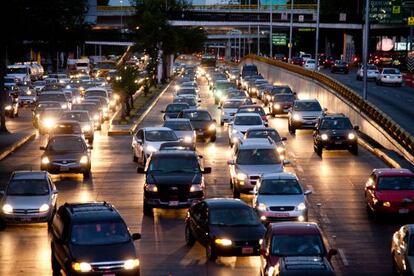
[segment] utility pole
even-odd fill
[[[248,54],[252,53],[251,52],[251,45],[250,40],[251,28],[250,21],[249,19],[248,34]],[[251,10],[251,0],[249,0],[248,5],[249,3],[249,10]]]
[[[291,62],[292,54],[292,49],[293,45],[292,41],[293,31],[293,12],[294,0],[291,0],[290,13],[290,22],[289,37],[289,41],[288,48],[289,52],[288,56],[288,60],[289,64]]]
[[[273,6],[271,1],[270,6],[270,15],[269,13],[270,19],[270,24],[269,41],[269,58],[272,58],[273,56],[272,38],[273,28],[272,30],[273,12],[272,10]]]
[[[260,53],[260,42],[261,44],[260,37],[260,27],[261,26],[257,25],[257,54],[259,57]],[[257,16],[258,22],[259,20],[259,18],[260,4],[258,0],[257,11],[258,11]]]
[[[367,98],[368,89],[367,82],[367,65],[368,61],[369,37],[369,0],[365,0],[365,19],[363,33],[363,99],[366,100]]]
[[[315,71],[317,71],[319,67],[318,51],[319,43],[319,30],[320,12],[320,0],[317,0],[317,16],[316,21],[317,19],[316,25],[316,29],[315,46]]]

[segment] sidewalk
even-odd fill
[[[27,142],[35,137],[36,133],[36,131],[28,131],[24,132],[18,132],[6,134],[0,134],[0,160],[4,159],[6,157],[10,154],[15,150],[23,145]]]

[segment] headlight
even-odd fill
[[[43,120],[43,123],[44,127],[49,128],[53,128],[55,125],[55,120],[51,118],[45,118],[47,119]]]
[[[258,210],[261,211],[266,211],[267,210],[267,206],[263,203],[259,203],[259,205],[257,207]]]
[[[39,211],[40,212],[47,212],[49,209],[50,208],[48,204],[44,204],[40,206]]]
[[[387,201],[383,203],[383,206],[386,207],[390,207],[391,205],[391,203]]]
[[[107,81],[110,81],[111,79],[110,75],[109,77],[108,75],[106,78]]]
[[[124,269],[127,270],[131,270],[136,268],[140,265],[140,261],[137,259],[132,259],[125,261],[124,265]]]
[[[7,105],[5,108],[5,110],[9,111],[12,110],[12,106],[11,105]]]
[[[352,140],[355,139],[355,134],[351,133],[348,134],[348,139]]]
[[[175,88],[176,91],[180,89],[180,86],[178,85],[176,85]]]
[[[301,118],[298,114],[294,114],[293,116],[293,120],[296,121],[300,121],[301,119]]]
[[[92,269],[91,265],[89,263],[83,262],[77,263],[79,262],[74,262],[76,263],[72,263],[72,266],[73,270],[77,271],[78,272],[90,272]]]
[[[62,104],[61,107],[63,109],[67,109],[68,107],[68,105],[66,104]]]
[[[82,130],[83,132],[87,132],[91,131],[91,126],[87,125],[83,127]]]
[[[303,203],[301,203],[297,206],[297,210],[300,211],[302,211],[306,209],[306,207],[305,203],[301,202]]]
[[[85,156],[82,156],[80,160],[80,164],[88,164],[88,156],[84,155]]]
[[[3,205],[2,209],[3,213],[8,214],[14,213],[13,212],[13,208],[10,204],[6,204],[4,205]]]
[[[191,143],[192,141],[192,137],[190,136],[185,136],[184,138],[184,142],[187,143]]]
[[[278,153],[281,153],[285,151],[286,150],[282,147],[277,147],[276,149]]]
[[[156,185],[154,184],[147,184],[144,186],[146,191],[153,192],[155,193],[158,192],[158,189]]]
[[[72,87],[70,85],[66,85],[65,87],[66,89],[70,89]]]
[[[190,188],[190,192],[198,192],[203,190],[202,187],[202,185],[200,184],[192,184]]]
[[[158,151],[157,150],[156,148],[150,145],[146,147],[146,150],[151,153],[154,152]]]
[[[322,134],[321,137],[321,139],[325,141],[328,140],[328,135],[326,134]]]
[[[50,162],[49,158],[46,156],[42,158],[41,163],[44,164],[49,164]]]
[[[278,104],[274,104],[274,108],[276,109],[280,109],[282,107]]]
[[[222,246],[230,246],[232,245],[232,241],[228,239],[215,239],[215,243]]]
[[[244,173],[239,173],[237,174],[237,178],[239,181],[243,181],[247,179],[247,175]]]
[[[119,94],[113,94],[113,98],[116,100],[119,100],[120,98]]]
[[[29,89],[26,93],[27,95],[31,95],[32,93]]]
[[[112,107],[116,105],[116,101],[115,100],[111,100],[110,102],[110,106],[112,106]]]
[[[98,114],[95,114],[93,117],[94,120],[97,121],[100,119]]]

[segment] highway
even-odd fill
[[[92,179],[85,182],[81,175],[53,176],[59,192],[58,203],[86,201],[106,201],[114,204],[126,221],[131,231],[141,233],[143,238],[135,243],[141,260],[141,275],[258,275],[259,257],[221,257],[214,263],[206,261],[204,248],[198,244],[190,248],[186,247],[184,239],[184,218],[187,210],[156,210],[153,218],[142,216],[144,175],[136,173],[136,164],[132,162],[131,147],[131,136],[109,136],[103,131],[96,133],[92,158]],[[297,131],[296,137],[288,134],[286,118],[271,118],[269,124],[277,129],[281,135],[287,137],[288,159],[292,162],[286,169],[297,174],[305,187],[314,191],[308,197],[310,205],[310,221],[318,222],[327,238],[330,247],[339,248],[339,253],[334,259],[333,264],[338,275],[391,275],[390,243],[392,234],[400,225],[408,222],[402,220],[374,222],[369,220],[365,211],[363,187],[372,169],[386,166],[382,161],[361,148],[359,156],[354,156],[346,151],[324,152],[322,159],[313,152],[311,131]],[[50,242],[46,224],[25,226],[9,226],[0,233],[0,275],[51,275],[50,252]],[[212,174],[206,175],[207,197],[230,197],[229,174],[226,162],[229,157],[227,126],[222,127],[218,126],[218,138],[216,143],[198,143],[199,151],[204,155],[205,165],[213,168]],[[37,136],[35,140],[31,141],[16,152],[0,162],[0,183],[5,183],[12,171],[36,169],[40,167],[40,146],[45,144],[47,137]],[[172,101],[172,88],[160,100],[144,120],[140,126],[159,126],[162,122],[161,110]],[[207,108],[215,119],[219,122],[219,110],[214,104],[213,97],[202,80],[201,87],[202,108]],[[251,202],[251,196],[243,196],[242,199]],[[353,74],[343,78],[351,78]]]

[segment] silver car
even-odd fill
[[[178,138],[186,143],[193,144],[197,143],[196,142],[196,133],[194,129],[191,124],[190,120],[186,118],[178,118],[174,119],[169,119],[165,121],[164,122],[163,127],[166,127],[172,129]]]
[[[289,161],[281,159],[273,144],[269,143],[245,143],[233,148],[232,159],[227,162],[230,170],[230,185],[233,191],[233,198],[239,198],[241,193],[249,193],[254,188],[261,176],[260,175],[278,172],[283,172],[285,163],[286,165]]]
[[[316,125],[318,118],[324,114],[328,110],[322,108],[318,100],[314,99],[309,99],[307,100],[295,100],[292,107],[289,111],[288,116],[288,129],[291,134],[295,134],[296,129],[314,129]]]
[[[222,127],[225,123],[227,123],[231,122],[234,118],[235,114],[236,114],[239,107],[245,103],[245,100],[241,99],[228,99],[230,100],[225,100],[222,107],[220,106],[217,108],[221,109],[220,118],[220,123]]]
[[[87,140],[92,144],[94,139],[94,124],[93,120],[89,117],[89,112],[85,110],[75,110],[73,111],[67,111],[62,114],[60,118],[60,120],[71,120],[78,121],[81,127],[82,132]]]
[[[4,228],[8,224],[31,223],[37,223],[46,222],[50,223],[56,210],[57,194],[57,190],[48,173],[44,171],[17,171],[12,173],[12,175],[4,190],[0,192],[2,196],[1,202],[0,223],[0,227]]]
[[[262,221],[265,222],[271,222],[288,220],[304,222],[308,220],[308,210],[306,196],[312,192],[309,190],[304,191],[295,174],[284,172],[282,173],[263,174],[252,192],[254,194],[253,205]]]

